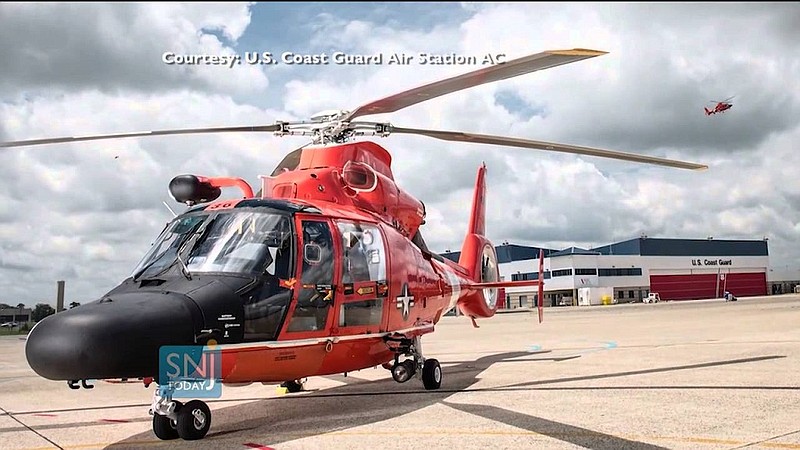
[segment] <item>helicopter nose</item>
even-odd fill
[[[32,369],[41,376],[53,380],[69,380],[131,378],[157,376],[159,348],[164,345],[190,345],[194,343],[194,330],[193,309],[197,308],[189,298],[178,294],[149,292],[120,294],[49,316],[36,324],[28,335],[25,349],[27,361]]]

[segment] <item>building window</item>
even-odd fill
[[[628,292],[629,298],[633,299],[635,296],[634,292],[633,290],[629,290]]]
[[[538,272],[529,272],[527,273],[520,273],[512,274],[512,281],[519,281],[538,280]],[[546,271],[542,274],[544,274],[544,279],[550,279],[551,273]]]
[[[618,291],[617,290],[617,295],[618,299],[623,299],[624,297],[624,291],[620,291],[622,290]]]
[[[591,268],[577,268],[579,269],[575,269],[575,274],[578,275],[597,275],[597,269]]]
[[[642,268],[604,268],[602,269],[598,269],[598,276],[642,276]]]
[[[572,274],[572,270],[571,268],[569,269],[565,269],[555,270],[551,272],[551,276],[554,277],[567,276],[571,276]]]

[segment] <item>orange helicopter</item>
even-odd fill
[[[708,103],[712,104],[716,103],[716,105],[711,109],[704,107],[705,114],[708,116],[713,114],[722,113],[726,111],[731,108],[732,108],[733,104],[728,102],[736,96],[732,96],[725,100],[721,101],[717,101],[713,100]]]
[[[395,184],[389,152],[374,142],[353,140],[359,136],[422,135],[442,140],[547,150],[689,169],[706,169],[704,165],[606,150],[507,137],[458,132],[396,127],[389,123],[354,121],[358,117],[392,112],[460,90],[605,54],[601,51],[575,49],[542,52],[418,87],[345,111],[325,112],[305,121],[256,126],[189,129],[1,142],[1,148],[119,138],[219,132],[258,132],[311,137],[312,143],[289,153],[269,176],[262,176],[259,194],[242,178],[178,175],[168,185],[172,197],[190,206],[167,225],[129,277],[98,300],[48,317],[37,323],[27,337],[26,357],[32,369],[45,379],[65,380],[72,389],[90,388],[89,380],[141,379],[146,386],[157,381],[151,410],[154,434],[161,439],[202,439],[211,426],[211,411],[203,400],[181,402],[174,398],[200,396],[202,391],[182,392],[180,381],[203,382],[204,389],[214,390],[221,384],[280,383],[291,392],[302,390],[304,378],[384,366],[400,384],[416,376],[428,390],[441,388],[443,376],[439,361],[423,356],[421,336],[433,332],[440,318],[456,307],[477,326],[476,319],[492,317],[498,308],[498,289],[538,285],[538,317],[542,321],[543,255],[539,253],[538,280],[500,281],[495,248],[486,236],[486,165],[478,168],[468,227],[458,264],[429,250],[420,232],[426,216],[425,205]],[[223,187],[238,187],[242,192],[238,198],[219,200]],[[178,369],[184,363],[179,377],[165,377],[165,366]],[[183,354],[168,352],[175,348],[191,349]]]

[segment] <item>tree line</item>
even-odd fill
[[[31,315],[31,319],[33,322],[37,322],[48,316],[56,313],[55,309],[47,303],[39,303],[32,309]],[[26,305],[20,303],[14,306],[4,303],[0,303],[0,309],[27,309]],[[69,305],[69,310],[79,306],[81,303],[72,301]]]

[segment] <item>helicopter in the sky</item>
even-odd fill
[[[732,96],[725,100],[721,101],[717,101],[713,100],[708,103],[717,104],[711,109],[707,108],[709,107],[704,107],[704,110],[707,116],[710,115],[724,112],[731,108],[732,108],[733,104],[728,102],[736,96]]]
[[[446,313],[456,307],[477,327],[476,318],[493,317],[498,306],[498,288],[538,286],[538,321],[542,320],[543,256],[540,252],[538,280],[500,281],[495,249],[486,236],[486,165],[478,169],[468,228],[457,264],[429,250],[420,232],[426,216],[425,205],[395,184],[389,152],[374,142],[353,140],[358,136],[421,135],[443,140],[555,151],[697,170],[705,165],[592,148],[490,135],[399,127],[383,122],[355,121],[362,116],[392,112],[456,91],[605,54],[601,51],[574,49],[538,53],[412,89],[345,111],[330,111],[300,122],[280,122],[270,125],[154,131],[97,136],[50,138],[0,143],[1,148],[132,137],[229,132],[259,132],[310,137],[313,143],[289,153],[269,176],[263,176],[258,194],[243,178],[178,175],[168,185],[173,199],[190,207],[169,222],[129,277],[97,301],[47,317],[36,324],[27,337],[26,357],[33,370],[45,379],[66,380],[71,388],[90,387],[88,380],[141,379],[146,386],[157,381],[152,407],[154,433],[161,439],[202,439],[211,426],[211,412],[206,403],[194,399],[184,404],[175,399],[180,377],[165,379],[164,363],[177,368],[188,361],[195,366],[180,372],[184,378],[228,385],[281,383],[291,392],[301,390],[303,378],[384,366],[398,383],[418,376],[427,390],[440,388],[443,377],[439,361],[422,355],[421,336],[431,332]],[[200,355],[177,354],[180,360],[165,360],[163,350],[186,345]],[[222,187],[239,187],[242,195],[231,199],[219,199]]]

